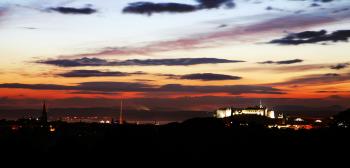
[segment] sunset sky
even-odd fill
[[[84,108],[93,107],[118,107],[120,98],[126,99],[127,108],[148,111],[156,110],[173,111],[180,110],[203,111],[211,111],[219,107],[228,106],[242,107],[258,103],[260,99],[269,107],[283,106],[317,108],[335,106],[345,108],[350,108],[350,46],[348,42],[350,35],[350,1],[345,0],[141,0],[0,0],[0,109],[27,108],[40,108],[40,104],[44,98],[49,102],[51,108],[74,107]]]

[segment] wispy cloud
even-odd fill
[[[288,85],[300,86],[305,85],[313,85],[318,84],[316,85],[324,84],[328,84],[345,82],[350,81],[350,74],[342,74],[331,73],[327,74],[323,74],[307,75],[291,79],[284,82],[275,83],[273,84],[268,84],[271,85],[275,86]]]
[[[94,57],[112,55],[149,55],[153,53],[180,50],[191,50],[201,48],[207,48],[216,47],[215,41],[220,41],[220,45],[225,42],[241,38],[241,37],[258,35],[264,33],[274,32],[290,30],[302,28],[307,28],[315,26],[339,21],[350,17],[350,15],[343,14],[339,14],[328,15],[329,11],[324,10],[324,11],[315,13],[299,14],[298,15],[294,14],[283,16],[249,24],[243,26],[221,29],[215,29],[218,31],[208,33],[194,34],[185,38],[181,38],[172,40],[151,42],[145,45],[134,47],[136,46],[106,47],[94,52],[60,56],[63,58],[71,58]],[[276,41],[272,43],[278,43]]]
[[[46,64],[58,66],[63,67],[69,67],[92,66],[157,66],[161,65],[170,66],[186,66],[204,64],[209,64],[230,63],[234,63],[243,62],[245,61],[236,60],[232,60],[212,58],[187,58],[165,59],[144,59],[146,60],[135,59],[119,61],[109,61],[104,59],[94,58],[84,58],[86,57],[79,59],[54,59],[37,61],[36,63]]]
[[[21,27],[21,28],[29,30],[38,30],[40,28],[34,27]]]
[[[0,5],[0,21],[1,23],[7,14],[9,9],[6,7],[1,7]]]
[[[281,66],[257,67],[253,67],[237,68],[232,70],[232,71],[237,72],[245,72],[262,71],[270,71],[278,73],[298,72],[317,70],[329,68],[332,65],[326,64],[309,64],[307,65],[295,65]]]
[[[0,17],[5,15],[5,13],[7,9],[3,7],[0,7]]]
[[[316,93],[350,93],[350,91],[344,91],[330,90],[322,90],[320,91],[316,91]]]
[[[344,12],[350,10],[350,8],[344,8],[340,9],[337,9],[332,12],[335,13]]]

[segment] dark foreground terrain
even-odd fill
[[[324,161],[345,161],[349,155],[350,133],[349,128],[339,127],[333,125],[322,128],[307,130],[275,129],[270,129],[260,125],[238,127],[227,127],[222,120],[211,118],[190,119],[182,123],[173,123],[159,126],[153,125],[133,125],[127,124],[123,125],[75,123],[71,124],[60,122],[52,122],[43,127],[23,120],[20,126],[10,121],[2,121],[0,129],[0,147],[2,155],[17,157],[25,157],[48,158],[59,160],[63,158],[75,159],[82,158],[114,158],[103,162],[121,162],[129,160],[138,163],[142,160],[153,162],[172,160],[187,160],[197,162],[211,161],[216,162],[235,162],[245,160],[263,161],[265,163],[275,163],[276,161],[288,163],[294,163],[304,160],[320,163]],[[88,159],[82,162],[92,161]]]

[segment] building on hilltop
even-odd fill
[[[218,118],[222,118],[229,117],[236,115],[254,115],[265,116],[274,119],[275,117],[275,112],[262,105],[260,101],[260,105],[252,107],[242,108],[244,109],[238,108],[229,107],[221,108],[217,109],[215,113],[214,112],[214,117]]]

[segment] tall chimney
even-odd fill
[[[121,99],[120,106],[120,110],[119,123],[120,124],[122,125],[123,123],[123,99]]]

